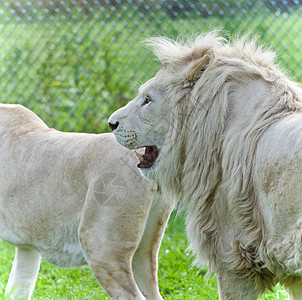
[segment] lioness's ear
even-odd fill
[[[208,65],[210,61],[210,56],[207,54],[197,61],[189,71],[185,78],[183,87],[185,88],[194,86],[195,84],[201,76],[203,72],[206,68]]]

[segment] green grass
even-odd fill
[[[187,243],[182,218],[175,218],[173,215],[170,220],[161,246],[159,258],[159,284],[161,292],[165,299],[172,300],[182,299],[187,300],[219,300],[218,295],[215,275],[208,279],[205,275],[207,270],[191,267],[192,259],[186,253]],[[35,290],[33,296],[33,300],[52,299],[110,299],[98,284],[88,267],[84,267],[79,269],[60,269],[42,260],[41,267]],[[0,241],[0,295],[4,295],[5,286],[8,278],[14,255],[14,247]],[[277,285],[274,294],[270,292],[261,297],[262,300],[283,300],[287,299],[287,295],[283,288]]]

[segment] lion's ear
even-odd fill
[[[201,76],[204,71],[208,65],[210,61],[210,56],[207,54],[197,61],[189,71],[185,78],[183,87],[185,88],[194,86],[195,84]]]

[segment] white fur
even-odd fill
[[[49,128],[34,113],[20,105],[0,104],[0,237],[10,243],[16,246],[16,256],[6,289],[7,296],[13,299],[31,299],[39,269],[41,256],[60,267],[75,267],[88,263],[96,278],[112,299],[161,299],[157,284],[157,255],[164,230],[172,207],[161,198],[160,192],[151,192],[151,185],[144,180],[134,165],[136,161],[135,155],[115,142],[112,134],[97,134],[63,133]]]
[[[302,90],[286,76],[274,62],[274,53],[265,50],[245,38],[230,43],[218,36],[215,31],[186,42],[177,42],[163,38],[156,38],[148,41],[164,67],[140,89],[137,97],[126,106],[115,112],[110,118],[110,122],[120,124],[114,132],[118,141],[128,148],[156,145],[160,152],[152,168],[143,170],[146,177],[160,183],[165,194],[172,194],[179,199],[178,206],[187,213],[186,223],[190,246],[198,265],[207,265],[210,272],[217,271],[220,299],[255,299],[279,282],[285,285],[292,299],[301,299],[302,279]],[[131,143],[126,139],[120,141],[119,136],[130,130],[134,138]],[[153,99],[147,106],[143,104],[146,93]]]

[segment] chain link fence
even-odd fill
[[[279,0],[248,1],[244,0],[190,1],[164,0],[64,0],[5,0],[0,2],[0,102],[21,103],[33,110],[50,126],[61,130],[70,131],[102,132],[107,130],[107,119],[111,112],[124,104],[136,94],[137,85],[144,82],[155,73],[159,65],[149,50],[144,48],[140,42],[150,36],[162,35],[175,38],[180,35],[192,34],[217,28],[223,29],[232,36],[249,32],[258,37],[261,43],[269,46],[279,54],[279,62],[294,80],[302,82],[302,0],[283,1]]]

